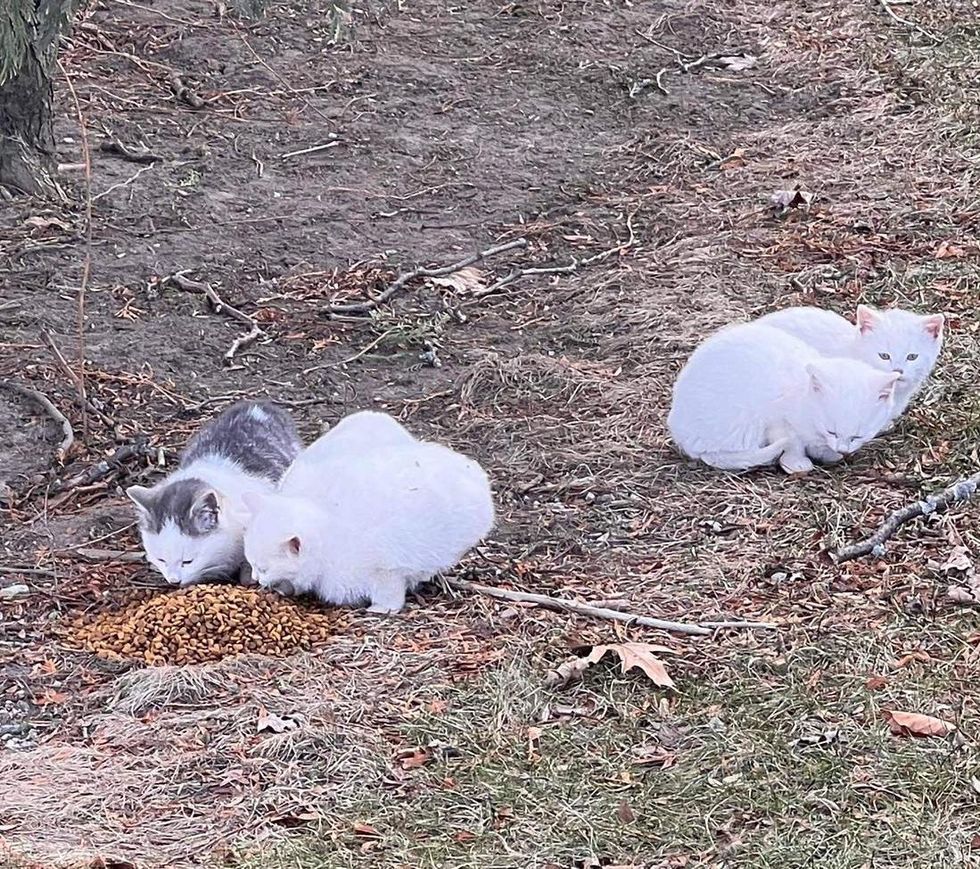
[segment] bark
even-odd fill
[[[0,16],[0,50],[6,54],[0,79],[0,185],[19,192],[37,195],[52,195],[60,192],[56,179],[56,160],[52,118],[52,76],[59,32],[69,18],[71,0],[13,0],[6,15]]]

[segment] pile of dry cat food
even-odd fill
[[[74,625],[71,638],[85,649],[103,658],[141,661],[151,665],[175,664],[179,665],[213,661],[238,654],[253,653],[280,657],[324,643],[337,629],[337,615],[264,591],[232,585],[198,585],[133,602],[121,610],[103,613]]]

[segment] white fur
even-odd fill
[[[302,452],[274,495],[246,496],[246,503],[254,512],[245,532],[245,555],[259,584],[286,594],[314,593],[325,602],[349,606],[369,600],[371,612],[397,612],[403,607],[407,590],[451,567],[491,530],[495,518],[488,478],[477,463],[445,447],[415,440],[398,426],[405,438],[381,415],[360,414],[345,421]]]
[[[833,312],[811,307],[794,307],[775,312],[758,319],[757,323],[781,330],[803,341],[824,357],[848,357],[860,360],[878,370],[900,374],[896,387],[892,419],[900,416],[931,373],[936,363],[943,341],[944,314],[922,315],[900,309],[878,310],[862,305],[857,308],[856,325]]]
[[[243,539],[245,522],[248,516],[242,497],[248,492],[261,494],[274,492],[275,484],[266,478],[249,475],[237,463],[216,454],[195,461],[171,474],[162,485],[182,479],[199,479],[211,487],[219,503],[218,521],[214,531],[198,536],[184,535],[174,522],[165,522],[158,534],[141,527],[142,540],[147,560],[173,585],[186,586],[211,578],[234,575],[244,563]],[[142,510],[136,496],[140,487],[131,487],[138,491],[129,495]]]
[[[803,342],[785,332],[757,322],[726,327],[708,338],[692,355],[676,381],[668,424],[675,443],[682,452],[721,469],[742,470],[777,460],[788,473],[812,470],[812,459],[831,463],[858,449],[879,431],[891,416],[896,375],[881,373],[853,359],[825,359]]]

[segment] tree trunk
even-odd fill
[[[52,122],[52,84],[49,69],[39,59],[33,48],[28,47],[20,69],[12,78],[0,85],[0,184],[23,193],[38,195],[49,195],[57,191],[54,137]]]
[[[0,185],[20,192],[37,195],[61,194],[56,178],[56,160],[52,118],[52,71],[55,65],[59,35],[69,24],[73,0],[3,0],[5,7],[0,17]]]

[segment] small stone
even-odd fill
[[[31,591],[28,586],[23,584],[14,584],[0,589],[0,600],[8,600],[23,595],[27,594]]]

